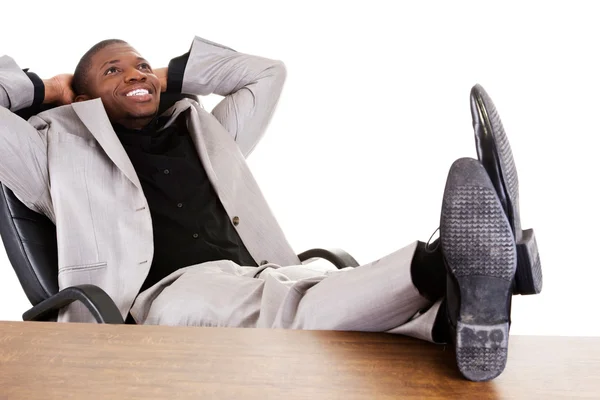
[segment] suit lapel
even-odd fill
[[[73,109],[84,124],[89,130],[113,162],[127,177],[134,184],[141,190],[141,185],[134,168],[128,156],[118,138],[110,122],[100,99],[95,99],[89,101],[72,103]]]
[[[257,183],[251,173],[237,144],[221,124],[211,115],[194,104],[198,112],[188,113],[188,127],[203,166],[221,202],[230,218],[239,217],[235,227],[246,247],[257,263],[265,261],[273,262],[282,265],[295,265],[300,263],[289,243],[262,195]]]

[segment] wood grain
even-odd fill
[[[464,381],[456,370],[453,352],[450,347],[435,345],[404,337],[374,333],[212,328],[129,326],[27,322],[0,322],[0,399],[198,399],[202,398],[261,399],[338,399],[451,398],[502,399],[600,398],[600,338],[511,336],[508,365],[503,375],[492,382],[476,383]]]

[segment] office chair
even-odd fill
[[[99,323],[125,323],[115,303],[105,291],[94,285],[80,285],[58,290],[58,264],[56,227],[47,217],[31,210],[20,201],[9,188],[0,183],[0,233],[9,259],[24,291],[33,307],[23,314],[23,321],[55,321],[60,309],[75,301],[81,301]],[[355,267],[360,264],[346,252],[340,249],[312,249],[297,255],[302,262],[315,258],[326,259],[338,268]],[[196,96],[162,93],[159,112],[164,111],[177,101],[187,97],[197,100]]]

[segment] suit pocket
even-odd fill
[[[87,264],[73,265],[59,268],[59,274],[68,272],[91,271],[101,269],[103,269],[107,267],[107,262],[100,262],[96,263]]]

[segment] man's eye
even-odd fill
[[[151,68],[149,64],[145,63],[141,63],[138,67],[139,69],[146,70],[151,70]]]
[[[109,68],[105,71],[104,75],[109,75],[114,73],[117,72],[117,68],[115,67],[111,67]]]

